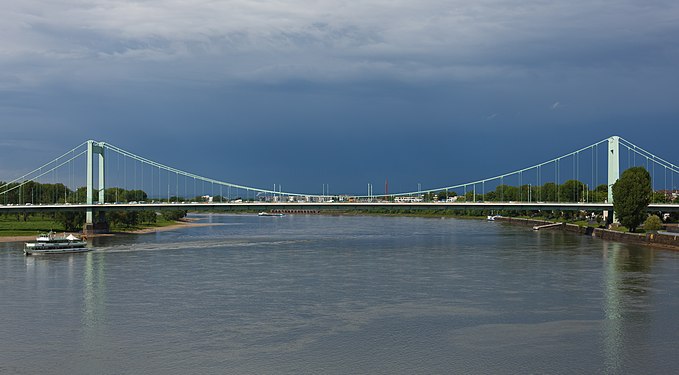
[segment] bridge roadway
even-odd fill
[[[230,211],[255,210],[259,211],[282,210],[337,211],[355,209],[384,208],[401,209],[437,209],[460,210],[474,209],[487,210],[524,210],[535,211],[539,210],[548,211],[554,210],[571,211],[585,210],[590,211],[605,211],[613,209],[612,204],[604,203],[568,203],[546,202],[476,202],[434,203],[430,202],[408,203],[374,202],[334,202],[310,203],[242,202],[244,203],[183,203],[103,204],[66,204],[44,205],[0,205],[0,213],[30,212],[83,211],[90,209],[94,211],[104,211],[127,210],[131,211],[152,210],[222,211]],[[646,211],[653,212],[679,212],[679,204],[651,204]]]

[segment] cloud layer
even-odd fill
[[[296,0],[274,1],[173,1],[159,0],[137,1],[27,1],[8,3],[0,17],[3,36],[0,42],[1,85],[5,87],[31,86],[47,81],[66,79],[87,82],[111,79],[185,79],[211,81],[251,80],[268,82],[299,78],[324,81],[381,77],[412,82],[437,80],[474,81],[506,76],[525,76],[549,66],[601,68],[663,66],[677,58],[679,4],[675,2],[601,1],[550,2],[542,1],[509,2],[505,1],[376,1],[352,2],[340,0],[318,1]]]

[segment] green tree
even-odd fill
[[[531,200],[535,200],[535,196],[533,193],[534,189],[529,185],[525,184],[521,186],[520,185],[518,194],[519,194],[518,200],[521,201],[528,201],[530,196]]]
[[[542,201],[549,202],[556,202],[557,200],[557,188],[556,184],[552,182],[548,182],[543,185],[540,193],[538,199]]]
[[[488,191],[484,196],[484,200],[487,201],[497,201],[498,199],[495,192],[493,191]]]
[[[476,199],[476,201],[481,201],[483,200],[483,196],[484,195],[480,194],[477,190],[476,195],[473,190],[469,190],[471,191],[467,191],[465,195],[465,200],[468,202],[474,202],[474,199]]]
[[[644,230],[649,231],[656,231],[662,229],[662,220],[656,215],[650,215],[646,220],[643,225]]]
[[[139,211],[138,214],[138,219],[140,223],[145,223],[152,224],[156,223],[157,217],[157,215],[155,211]]]
[[[68,212],[60,211],[55,214],[55,218],[54,220],[62,225],[66,231],[77,231],[83,228],[85,222],[86,216],[85,212],[76,211],[72,212]]]
[[[582,200],[582,196],[584,187],[584,185],[581,181],[571,179],[567,181],[559,187],[559,197],[561,202],[578,202]]]
[[[116,227],[124,227],[128,228],[137,226],[139,223],[139,216],[137,211],[121,211],[110,211],[106,213],[106,220],[111,224]]]
[[[651,199],[653,203],[667,203],[671,201],[668,199],[668,195],[664,192],[654,192],[652,195],[652,199]]]
[[[76,190],[74,200],[75,201],[71,203],[85,203],[87,198],[87,188],[85,187],[80,187]]]
[[[187,215],[187,211],[183,210],[162,210],[161,213],[164,219],[171,221],[175,221],[180,219],[186,216]]]
[[[624,171],[617,182],[613,186],[613,202],[614,210],[621,224],[628,228],[633,233],[646,217],[645,211],[650,202],[652,193],[651,180],[650,175],[646,169],[642,167],[633,167]]]
[[[113,187],[111,188],[107,188],[105,191],[105,201],[110,203],[111,202],[120,202],[126,200],[127,195],[126,194],[126,190],[122,188],[117,187]]]
[[[518,200],[519,193],[519,189],[517,187],[504,184],[497,186],[495,190],[495,194],[499,199],[501,201],[513,201]]]
[[[593,194],[594,194],[594,201],[599,202],[604,202],[608,197],[608,188],[606,184],[601,184],[596,187],[596,188]]]

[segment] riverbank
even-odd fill
[[[182,228],[208,226],[213,224],[207,223],[196,223],[200,219],[186,218],[177,221],[173,224],[162,226],[145,228],[126,231],[119,231],[108,233],[91,235],[88,237],[100,237],[131,234],[146,234],[159,232],[170,231]],[[19,242],[34,241],[37,235],[32,235],[30,236],[10,236],[0,237],[0,242],[4,243],[9,242]]]
[[[117,231],[109,233],[97,234],[91,235],[87,237],[101,237],[119,235],[144,234],[156,233],[159,232],[170,231],[182,228],[195,227],[209,226],[214,224],[208,223],[197,223],[196,221],[201,220],[196,218],[185,218],[177,221],[173,224],[162,226],[154,227],[150,227],[126,231]]]
[[[543,229],[544,230],[560,230],[578,234],[591,236],[606,240],[650,246],[679,251],[679,233],[635,233],[623,232],[602,228],[598,228],[566,223],[562,223],[561,225]],[[557,222],[552,221],[538,220],[522,218],[502,217],[498,217],[496,220],[518,225],[530,226],[554,224]]]

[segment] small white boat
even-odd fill
[[[257,216],[267,216],[282,217],[286,215],[282,213],[281,213],[261,212],[257,214],[259,215]]]
[[[487,216],[487,221],[495,221],[497,217],[498,218],[502,216],[499,215],[491,215]]]
[[[91,251],[92,249],[86,247],[87,243],[86,241],[72,234],[59,236],[55,235],[52,231],[46,234],[42,234],[37,237],[35,242],[31,242],[25,243],[24,251],[25,255],[61,254],[64,253],[74,253]]]

